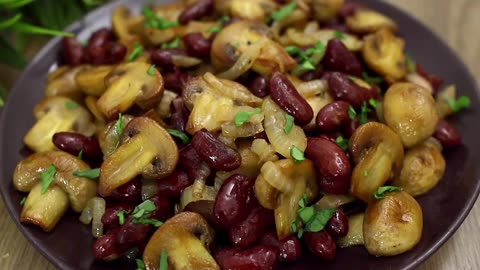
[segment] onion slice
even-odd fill
[[[251,68],[260,54],[263,47],[265,46],[267,39],[264,37],[257,42],[251,45],[242,53],[238,59],[234,64],[234,65],[224,72],[217,75],[218,76],[225,79],[234,80],[241,76]]]

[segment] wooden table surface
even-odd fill
[[[461,56],[475,76],[480,76],[480,36],[478,28],[480,24],[480,0],[386,0],[389,2],[409,12],[429,26],[443,38]],[[480,205],[478,202],[464,223],[451,239],[435,254],[422,265],[419,269],[425,270],[480,269]],[[7,270],[51,270],[56,269],[35,250],[18,230],[9,216],[2,202],[0,203],[0,228],[1,232],[0,243],[0,269]]]

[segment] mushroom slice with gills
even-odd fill
[[[78,74],[92,67],[85,65],[80,66],[64,68],[60,69],[59,72],[55,72],[51,74],[48,79],[47,85],[45,91],[45,97],[56,96],[62,96],[70,98],[74,100],[81,100],[83,94],[80,88],[75,79]]]
[[[273,11],[277,9],[277,5],[275,1],[269,0],[229,0],[228,3],[229,10],[233,17],[243,19],[249,21],[254,21],[263,22],[267,19],[267,15]]]
[[[120,145],[122,136],[122,128],[128,125],[128,124],[134,117],[130,115],[122,115],[122,119],[121,119],[123,127],[120,127],[119,120],[113,121],[103,128],[98,137],[99,143],[101,149],[105,159],[109,157],[118,147]]]
[[[448,100],[456,100],[457,94],[457,90],[455,85],[450,85],[438,92],[435,99],[436,101],[436,105],[438,113],[440,119],[442,119],[454,113],[451,106],[448,104]]]
[[[344,0],[313,0],[312,5],[314,13],[314,18],[321,22],[327,22],[335,18],[336,18],[345,2]]]
[[[364,213],[360,213],[362,214],[357,214],[349,217],[348,220],[348,227],[349,229],[347,235],[338,239],[337,241],[337,245],[342,248],[359,245],[364,245],[363,225],[364,219]]]
[[[404,50],[405,42],[403,39],[396,36],[388,29],[383,28],[378,31],[369,35],[364,38],[364,44],[362,52],[364,60],[369,67],[386,78],[387,82],[392,83],[403,79],[407,74],[406,55],[405,57]]]
[[[184,189],[182,192],[180,200],[179,209],[181,211],[194,212],[199,214],[203,216],[206,220],[212,224],[214,224],[213,216],[213,212],[215,201],[217,195],[217,191],[214,187],[205,185],[204,181],[197,180],[190,186]]]
[[[40,226],[46,231],[50,231],[55,225],[68,207],[69,204],[75,212],[81,212],[86,206],[88,201],[92,198],[96,196],[97,189],[97,185],[95,181],[84,177],[78,177],[73,174],[76,171],[81,171],[91,169],[88,165],[74,156],[62,151],[48,151],[50,152],[36,153],[19,162],[15,169],[13,177],[13,185],[18,191],[25,192],[30,192],[27,198],[26,203],[21,215],[22,221],[32,223]],[[55,165],[56,171],[53,176],[53,181],[46,191],[42,195],[42,184],[41,173],[47,170],[51,165]]]
[[[252,69],[261,74],[270,74],[276,70],[283,72],[290,70],[297,65],[296,61],[289,55],[281,45],[271,39],[272,34],[267,26],[263,24],[250,21],[240,21],[231,24],[222,29],[217,35],[212,44],[211,55],[211,60],[214,66],[220,69],[229,69],[249,47],[264,39],[265,44],[253,65]]]
[[[76,84],[81,91],[86,94],[90,96],[99,97],[106,91],[105,79],[110,72],[111,72],[114,67],[112,66],[95,66],[97,67],[90,68],[77,73],[75,79]]]
[[[159,45],[174,39],[178,36],[182,36],[184,32],[184,26],[174,26],[162,29],[157,28],[147,24],[146,23],[143,28],[143,36],[149,44],[155,45]],[[173,22],[178,22],[180,15],[186,8],[186,3],[179,2],[160,6],[155,6],[151,9],[157,18],[161,18],[168,21]]]
[[[146,110],[153,108],[161,100],[164,89],[164,84],[162,75],[155,68],[153,77],[147,72],[151,65],[147,63],[139,62],[132,62],[118,65],[105,77],[105,82],[107,89],[98,101],[98,106],[100,110],[108,119],[114,118],[118,113],[127,111],[132,105],[137,104],[141,109]]]
[[[153,120],[146,117],[136,117],[125,128],[122,137],[122,143],[102,164],[101,169],[102,173],[100,177],[99,186],[99,194],[106,198],[112,191],[133,179],[140,174],[147,179],[157,179],[165,177],[172,173],[178,162],[178,149],[175,142],[167,131]]]
[[[425,89],[417,84],[409,83],[395,83],[385,93],[383,105],[383,112],[384,118],[388,126],[392,128],[400,137],[404,145],[408,148],[412,147],[422,142],[430,137],[434,132],[439,119],[438,113],[436,107],[435,101],[430,93]]]
[[[394,256],[405,252],[417,245],[421,238],[423,229],[423,215],[421,207],[415,199],[405,191],[387,193],[385,198],[372,202],[366,209],[363,225],[363,231],[365,246],[369,253],[376,256]]]
[[[368,33],[372,33],[377,31],[383,28],[387,28],[393,32],[397,32],[398,28],[397,24],[392,20],[386,16],[376,11],[369,9],[361,9],[356,10],[353,15],[346,18],[346,25],[352,32],[361,34]]]
[[[43,152],[56,149],[51,139],[55,133],[67,131],[73,131],[89,137],[95,133],[96,128],[88,111],[79,104],[72,100],[66,97],[56,96],[51,97],[47,97],[34,107],[34,115],[37,121],[24,137],[23,141],[28,147],[36,152]]]
[[[285,132],[286,118],[287,113],[280,108],[269,96],[263,102],[262,110],[265,115],[264,123],[265,131],[270,142],[276,152],[288,158],[291,150],[295,145],[300,151],[305,151],[307,144],[307,138],[302,128],[294,124],[288,134]]]
[[[105,126],[106,121],[105,117],[99,110],[97,106],[97,101],[99,100],[95,97],[91,96],[87,96],[84,101],[87,108],[95,118],[97,126],[97,132]]]
[[[299,207],[298,203],[304,194],[307,196],[307,202],[312,200],[318,195],[318,188],[315,170],[313,163],[309,160],[305,160],[299,164],[290,159],[284,159],[273,162],[269,161],[262,166],[260,175],[257,178],[255,184],[255,193],[257,198],[262,206],[268,209],[274,209],[275,217],[275,221],[278,238],[281,240],[287,237],[291,234],[291,226],[296,217]]]
[[[124,45],[131,51],[135,43],[141,40],[141,37],[137,34],[133,32],[130,26],[129,21],[133,18],[130,13],[130,9],[124,5],[120,5],[113,10],[112,19],[112,27],[115,34],[118,38],[120,42]]]
[[[399,187],[404,191],[413,196],[422,195],[435,187],[443,176],[445,171],[446,163],[442,153],[434,146],[428,143],[424,143],[413,148],[407,151],[400,174],[394,180],[392,184]]]
[[[287,40],[287,44],[282,45],[294,45],[304,47],[308,46],[312,46],[316,44],[320,41],[324,44],[327,44],[329,40],[335,38],[337,31],[328,29],[322,29],[307,33],[301,31],[295,28],[288,28],[286,31]],[[344,38],[340,41],[351,51],[360,51],[362,48],[364,43],[359,39],[355,36],[350,34],[344,33]]]
[[[209,248],[213,243],[215,235],[213,230],[202,216],[196,213],[190,212],[182,212],[169,219],[159,228],[155,232],[147,244],[143,256],[143,260],[147,270],[159,270],[160,260],[162,252],[166,252],[168,256],[169,269],[193,269],[220,270],[220,268],[210,253]]]
[[[350,153],[356,165],[352,171],[350,191],[352,195],[368,203],[373,199],[373,194],[379,187],[384,185],[391,177],[399,175],[404,157],[404,150],[399,136],[391,129],[386,125],[376,122],[368,122],[357,129],[353,134],[350,140]]]

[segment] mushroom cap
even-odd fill
[[[36,153],[28,157],[20,162],[15,169],[13,177],[13,184],[16,189],[23,192],[29,192],[38,182],[42,181],[40,174],[44,171],[52,164],[56,167],[57,171],[52,184],[59,186],[63,191],[67,193],[72,209],[80,213],[87,204],[88,200],[96,196],[97,192],[97,185],[96,181],[87,178],[74,176],[72,172],[91,169],[86,163],[74,156],[62,151],[48,151],[50,152]]]

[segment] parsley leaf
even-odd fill
[[[183,144],[188,144],[190,142],[190,138],[183,132],[179,130],[173,129],[167,129],[167,132],[171,135],[178,138],[182,141]]]
[[[180,25],[179,24],[178,22],[170,21],[161,17],[157,16],[153,10],[149,8],[144,8],[142,12],[146,19],[145,21],[145,25],[149,27],[154,28],[161,30],[172,28]]]
[[[377,190],[373,195],[374,198],[376,199],[380,199],[385,198],[386,193],[391,192],[401,191],[401,188],[393,186],[381,186],[383,187],[379,187]]]
[[[179,37],[176,37],[174,40],[169,43],[166,43],[162,44],[161,48],[163,49],[174,48],[178,48],[180,46],[181,40]]]
[[[70,110],[78,108],[79,104],[76,102],[72,101],[68,101],[65,103],[65,107]]]
[[[151,76],[154,76],[155,74],[155,64],[152,64],[147,71],[147,74]]]
[[[329,220],[330,220],[336,211],[336,209],[318,209],[313,206],[307,206],[307,197],[305,193],[297,204],[301,207],[297,211],[297,218],[292,222],[291,227],[291,232],[297,233],[297,237],[300,238],[302,237],[304,231],[309,232],[318,232],[324,229]],[[302,224],[304,224],[304,228],[302,228]]]
[[[218,21],[223,24],[224,24],[231,20],[231,17],[227,15],[225,15],[221,17]]]
[[[369,76],[366,72],[362,72],[362,74],[363,80],[369,84],[381,84],[383,82],[383,78],[381,77],[377,77]]]
[[[339,31],[335,31],[333,35],[334,35],[334,37],[341,40],[345,39],[345,34],[343,32]]]
[[[284,130],[285,134],[289,134],[291,131],[294,125],[294,117],[289,114],[286,114],[285,117],[286,122],[284,128]]]
[[[349,117],[351,120],[355,120],[355,119],[357,116],[357,114],[355,110],[351,105],[349,108],[349,109],[348,113]]]
[[[294,46],[288,46],[284,48],[288,54],[293,55],[291,56],[299,54],[301,51],[302,50],[298,47]]]
[[[136,270],[146,270],[146,267],[142,259],[136,259]]]
[[[367,177],[369,173],[368,172],[366,169],[363,174],[365,178],[366,177]]]
[[[24,205],[27,198],[25,197],[23,197],[19,204],[21,205],[19,206],[23,206]]]
[[[345,151],[348,150],[349,146],[349,139],[346,139],[342,136],[338,136],[336,139],[336,141],[337,145]]]
[[[469,107],[471,103],[471,101],[469,97],[467,96],[460,96],[457,100],[449,99],[445,99],[445,101],[451,108],[453,112],[458,112]]]
[[[42,182],[42,188],[41,193],[44,194],[48,189],[48,188],[51,184],[54,181],[57,170],[57,169],[54,164],[51,164],[46,170],[40,173],[41,178]]]
[[[222,30],[222,26],[216,25],[217,26],[213,26],[206,31],[209,33],[217,33],[221,31]]]
[[[369,99],[369,103],[373,108],[377,108],[378,104],[378,101],[374,99]]]
[[[119,224],[122,225],[125,223],[125,217],[126,219],[125,215],[127,214],[127,211],[123,210],[122,210],[118,212],[117,212],[116,216],[117,215],[119,219]]]
[[[164,250],[162,250],[160,260],[159,270],[168,270],[168,255],[166,251]]]
[[[138,58],[138,57],[144,53],[144,47],[138,42],[134,44],[134,48],[130,55],[127,58],[128,61],[133,61]]]
[[[410,73],[412,73],[416,72],[416,64],[414,60],[408,55],[406,55],[406,60],[407,68]]]
[[[301,63],[300,67],[300,71],[309,71],[314,70],[316,69],[313,63],[308,59]]]
[[[139,219],[144,218],[148,218],[152,212],[156,210],[156,206],[155,205],[151,200],[146,200],[140,204],[136,206],[132,214],[134,218]]]
[[[83,159],[83,150],[82,148],[77,156],[78,159],[81,160]]]
[[[270,21],[271,20],[278,21],[281,21],[287,17],[296,9],[297,5],[297,3],[295,2],[291,2],[290,4],[286,5],[280,9],[272,12]]]
[[[290,150],[290,154],[294,161],[298,163],[299,163],[305,160],[304,152],[294,145]]]
[[[315,212],[315,213],[313,217],[305,224],[305,231],[312,232],[318,232],[324,229],[329,220],[330,220],[336,211],[336,209],[320,209]]]
[[[368,113],[370,113],[372,111],[368,106],[366,102],[365,101],[362,105],[360,114],[359,119],[359,121],[361,125],[367,123],[368,121]]]
[[[133,221],[134,224],[147,224],[152,225],[158,228],[159,227],[163,225],[163,222],[159,221],[160,220],[145,218],[134,218]]]
[[[253,115],[261,113],[261,109],[259,108],[257,108],[253,111],[246,112],[248,111],[242,112],[238,112],[235,116],[234,118],[235,126],[239,127],[240,126],[241,126],[249,120]]]
[[[121,139],[121,138],[123,134],[124,128],[124,121],[122,113],[119,113],[119,116],[117,121],[115,125],[115,128],[117,133],[118,139],[116,147],[117,149],[120,143]]]
[[[97,169],[91,169],[80,171],[78,170],[73,172],[73,175],[79,177],[83,177],[91,179],[95,179],[99,177],[100,175],[100,168],[95,168]]]

